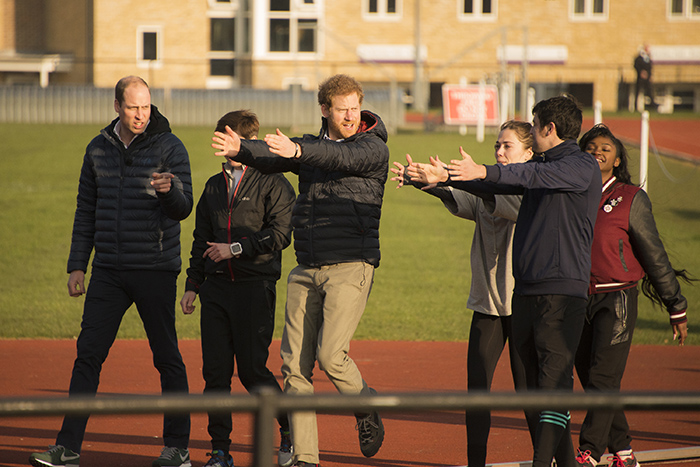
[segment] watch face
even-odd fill
[[[233,243],[231,246],[231,250],[234,255],[240,255],[242,252],[242,246],[239,244],[241,243]]]

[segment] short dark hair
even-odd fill
[[[241,137],[247,139],[257,138],[259,131],[259,122],[257,116],[249,110],[238,110],[227,113],[218,120],[215,131],[224,132],[226,126],[228,126]]]
[[[606,125],[601,123],[595,125],[581,137],[579,144],[580,150],[585,151],[589,142],[594,139],[601,136],[610,139],[616,150],[616,157],[620,162],[618,166],[613,168],[613,174],[617,180],[627,184],[632,184],[631,175],[628,168],[628,154],[624,145],[612,132]]]
[[[137,83],[142,84],[148,88],[150,93],[150,88],[144,79],[138,76],[132,75],[122,78],[118,81],[115,87],[115,98],[120,105],[121,106],[124,102],[124,97],[125,89],[131,85]]]
[[[554,123],[558,137],[562,140],[577,140],[581,130],[582,120],[582,112],[579,104],[575,97],[569,94],[554,97],[538,102],[533,109],[533,114],[539,118],[540,127],[544,127],[550,123]]]
[[[362,104],[364,96],[363,88],[359,82],[350,76],[343,74],[337,74],[325,80],[319,85],[318,98],[319,105],[330,108],[332,104],[332,98],[336,96],[344,96],[354,92],[357,93],[359,99],[359,103]]]

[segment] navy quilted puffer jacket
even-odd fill
[[[73,228],[71,248],[67,271],[79,270],[86,271],[91,253],[94,248],[93,266],[121,270],[137,269],[144,270],[179,271],[181,266],[180,251],[180,222],[190,214],[193,206],[191,176],[188,154],[182,142],[171,132],[168,120],[152,105],[150,122],[145,132],[135,138],[128,148],[124,147],[113,130],[118,120],[114,120],[93,139],[87,147],[82,166]],[[150,184],[152,172],[169,172],[175,175],[171,189],[167,194],[157,193]]]
[[[323,118],[323,126],[319,135],[306,135],[302,138],[291,138],[302,147],[301,156],[297,159],[287,159],[271,154],[263,141],[241,140],[241,150],[234,159],[266,173],[291,171],[299,175],[298,195],[292,214],[292,223],[294,230],[294,245],[298,263],[313,267],[346,262],[363,261],[378,267],[380,260],[379,228],[384,190],[388,172],[389,152],[386,142],[388,137],[386,128],[378,115],[368,111],[362,111],[362,122],[356,134],[341,141],[333,141],[323,138],[327,130],[327,121]]]

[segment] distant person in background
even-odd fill
[[[294,189],[282,174],[263,174],[252,168],[227,158],[220,171],[208,180],[196,208],[196,220],[189,268],[181,306],[184,314],[193,314],[196,295],[201,303],[201,339],[205,393],[230,393],[235,361],[238,377],[249,393],[263,387],[270,387],[281,393],[281,388],[267,365],[274,328],[276,297],[276,283],[281,273],[281,251],[291,243],[291,214],[295,198]],[[211,437],[212,451],[206,467],[232,467],[234,463],[230,452],[232,421],[230,413],[213,412],[208,414],[208,431]],[[218,122],[215,131],[223,132],[227,126],[245,139],[257,139],[259,124],[257,116],[248,110],[228,112]],[[293,460],[290,430],[287,415],[278,416],[281,438],[277,463],[282,467],[289,467]]]
[[[405,174],[405,166],[394,161],[395,168],[390,169],[396,176],[391,179],[398,182],[398,187],[410,184],[438,197],[449,211],[456,216],[476,222],[470,252],[471,284],[467,307],[473,311],[468,343],[467,368],[467,386],[470,391],[490,390],[497,364],[507,342],[511,342],[509,352],[512,376],[516,390],[525,390],[527,386],[524,367],[512,343],[511,306],[514,284],[512,272],[512,241],[522,197],[521,195],[490,195],[484,199],[466,191],[444,186],[433,186],[410,180]],[[518,121],[508,121],[503,124],[494,147],[496,162],[503,165],[522,163],[533,157],[531,127],[530,123]],[[473,467],[482,467],[486,465],[487,443],[491,425],[490,411],[467,411],[466,417],[468,466]],[[532,435],[537,425],[537,413],[525,412]],[[413,163],[411,156],[406,155],[409,166]]]
[[[637,77],[635,89],[635,109],[640,112],[644,110],[646,103],[646,97],[651,98],[651,104],[653,104],[653,93],[651,84],[652,70],[652,61],[649,52],[649,46],[645,44],[639,48],[638,54],[634,61],[634,67],[637,74]]]
[[[94,396],[98,388],[102,366],[115,339],[125,312],[135,303],[143,324],[160,378],[162,393],[188,393],[187,373],[179,350],[175,324],[176,281],[181,267],[180,248],[180,221],[188,217],[193,205],[191,178],[188,154],[184,145],[171,131],[168,121],[151,102],[150,90],[144,80],[135,75],[120,79],[115,88],[114,108],[118,116],[91,141],[86,149],[81,170],[68,265],[68,291],[71,298],[86,294],[80,332],[69,391],[69,396]],[[31,454],[29,462],[36,467],[78,466],[88,416],[66,416],[54,446],[45,452]],[[152,467],[190,467],[189,451],[190,415],[165,415],[163,429],[164,448]],[[92,273],[87,292],[84,283],[90,256],[94,250]],[[95,465],[101,464],[96,456]]]
[[[598,161],[601,169],[603,188],[595,226],[592,250],[592,263],[586,319],[576,357],[576,370],[585,391],[619,391],[631,344],[637,317],[638,283],[642,280],[642,291],[655,303],[662,304],[669,313],[674,340],[683,345],[687,336],[686,299],[682,296],[678,277],[688,280],[687,272],[673,270],[657,231],[649,199],[645,191],[632,184],[627,162],[627,150],[604,124],[595,126],[582,137],[579,143],[581,149],[592,154]],[[577,461],[580,466],[595,467],[606,449],[613,455],[613,465],[617,467],[639,467],[631,448],[629,429],[624,411],[589,410],[581,427]]]

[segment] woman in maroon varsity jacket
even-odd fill
[[[619,391],[630,348],[637,315],[638,282],[642,280],[642,291],[653,301],[664,306],[669,314],[674,337],[682,346],[687,335],[686,299],[682,296],[677,276],[687,280],[686,271],[677,271],[672,268],[656,228],[649,198],[643,190],[632,184],[627,165],[627,153],[623,145],[604,124],[595,126],[582,137],[579,144],[581,149],[592,154],[599,163],[602,175],[603,191],[594,231],[589,297],[585,324],[575,361],[578,376],[586,391]],[[621,467],[639,467],[631,449],[629,428],[623,412],[592,410],[587,413],[581,428],[577,461],[579,465],[592,467],[598,463],[606,449],[613,455],[613,465]]]

